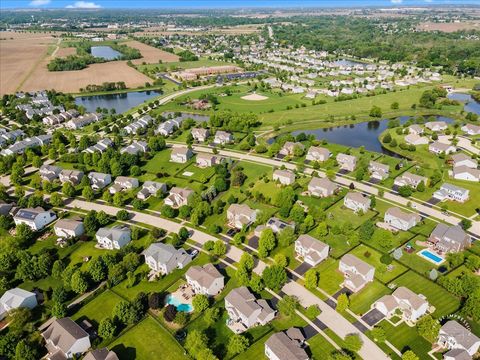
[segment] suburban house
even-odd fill
[[[453,167],[465,166],[470,168],[475,169],[478,167],[478,163],[476,159],[473,159],[469,156],[463,153],[459,153],[451,156],[451,159],[453,163]]]
[[[413,124],[408,127],[409,134],[420,135],[422,135],[424,131],[424,130],[421,126],[417,124]]]
[[[110,351],[105,347],[106,348],[96,349],[91,351],[82,359],[85,360],[120,360],[114,351]]]
[[[455,146],[437,141],[432,143],[429,146],[429,151],[435,154],[439,154],[443,153],[448,154],[453,153],[457,150]]]
[[[131,190],[139,187],[139,183],[138,179],[129,177],[122,176],[118,176],[115,180],[113,185],[109,187],[109,191],[112,195],[118,192]]]
[[[271,228],[274,233],[276,234],[282,231],[286,228],[289,227],[293,229],[295,229],[295,224],[293,223],[291,224],[281,220],[275,217],[271,217],[267,222],[265,226]]]
[[[0,201],[0,215],[6,215],[4,216],[12,215],[16,210],[14,207],[15,203],[7,203],[1,200]]]
[[[450,350],[461,350],[467,352],[470,358],[476,354],[480,346],[480,339],[469,330],[463,326],[458,322],[454,320],[450,320],[443,325],[440,329],[437,342],[439,345]]]
[[[27,308],[32,309],[38,305],[36,295],[35,293],[24,290],[20,288],[14,288],[6,291],[0,298],[0,321],[7,316],[9,311],[19,308]]]
[[[365,213],[369,210],[371,202],[371,200],[360,193],[356,192],[349,192],[344,198],[344,205],[348,208],[352,210],[356,213],[360,211],[364,212]]]
[[[480,170],[463,165],[462,166],[458,166],[453,168],[452,174],[454,179],[457,179],[476,182],[480,181]]]
[[[328,149],[321,147],[311,146],[308,151],[306,156],[306,160],[311,161],[315,161],[322,162],[326,161],[330,158],[332,154],[331,153]]]
[[[101,153],[105,152],[108,148],[113,146],[113,141],[109,138],[104,138],[96,143],[95,145],[91,146],[84,150],[84,152],[92,153],[96,152],[100,152]]]
[[[218,155],[205,153],[198,153],[196,157],[196,164],[197,166],[202,168],[211,167],[215,165],[217,165],[221,162],[221,158]]]
[[[214,138],[214,143],[219,145],[223,145],[228,144],[233,142],[233,136],[231,133],[224,131],[216,131]]]
[[[433,197],[441,201],[445,200],[449,200],[453,201],[462,202],[462,203],[468,200],[469,196],[469,190],[457,186],[449,183],[444,183],[440,188],[440,189],[434,192]]]
[[[406,231],[415,226],[421,221],[420,215],[410,212],[403,211],[397,207],[390,207],[385,213],[384,218],[384,222],[389,225],[396,229]]]
[[[445,121],[432,121],[434,122],[429,122],[425,123],[425,127],[429,129],[434,132],[437,132],[445,130],[449,127],[448,126]]]
[[[465,132],[469,135],[479,135],[480,133],[480,126],[471,124],[467,124],[461,127],[461,130]]]
[[[164,203],[174,208],[178,208],[184,205],[188,205],[190,198],[194,193],[194,191],[190,189],[187,188],[173,187],[170,191],[169,195],[166,197]]]
[[[246,204],[231,204],[227,210],[227,215],[228,225],[237,229],[241,229],[245,226],[249,226],[251,224],[256,221],[257,211],[252,209]]]
[[[63,238],[74,238],[83,235],[84,229],[83,222],[71,219],[59,219],[54,225],[54,230],[56,235]]]
[[[143,185],[141,190],[137,193],[137,198],[142,200],[146,200],[147,199],[151,196],[156,196],[160,193],[165,193],[167,189],[166,184],[158,182],[150,181],[145,181]]]
[[[286,170],[278,170],[278,169],[273,172],[273,180],[278,182],[283,185],[290,185],[294,183],[295,181],[295,175],[292,171]]]
[[[129,145],[121,149],[120,152],[122,154],[126,153],[127,154],[135,155],[147,152],[148,150],[148,145],[146,142],[142,141],[134,141]]]
[[[375,268],[351,254],[345,254],[341,259],[339,263],[339,270],[344,274],[344,278],[343,286],[347,288],[353,292],[357,292],[370,282],[372,282],[374,279]]]
[[[236,333],[241,333],[257,325],[265,325],[275,318],[275,310],[270,307],[266,300],[262,299],[257,300],[253,294],[249,291],[247,287],[243,286],[233,289],[225,298],[225,307],[229,317],[227,321],[227,326]]]
[[[295,251],[298,257],[303,258],[304,262],[312,266],[315,266],[327,258],[329,253],[330,247],[326,244],[318,240],[307,234],[304,234],[299,236],[295,243]]]
[[[25,224],[29,226],[32,230],[36,231],[41,230],[47,225],[54,221],[57,218],[55,213],[49,210],[45,210],[41,207],[34,208],[29,208],[21,209],[15,214],[13,218],[16,225]]]
[[[143,116],[139,118],[139,119],[124,127],[124,131],[128,134],[132,134],[136,135],[138,133],[139,129],[140,131],[147,128],[153,121],[153,118],[149,115],[143,115]]]
[[[351,172],[355,170],[357,159],[355,156],[340,153],[336,155],[336,160],[340,166],[340,170],[345,170]]]
[[[430,235],[428,241],[432,243],[436,250],[447,253],[450,252],[460,252],[471,246],[471,239],[469,235],[462,229],[460,225],[453,226],[449,226],[439,222]]]
[[[218,294],[223,290],[224,286],[224,277],[216,268],[213,264],[209,263],[202,266],[193,266],[188,269],[185,275],[187,282],[192,288],[195,294],[200,294],[208,296],[214,296]]]
[[[305,148],[303,144],[299,142],[285,142],[285,143],[279,152],[280,155],[286,156],[290,156],[294,155],[295,148],[299,148],[303,150]]]
[[[95,172],[91,172],[87,175],[90,181],[92,189],[97,191],[102,189],[109,185],[112,182],[111,175],[109,174]]]
[[[50,182],[58,178],[61,171],[62,171],[61,167],[50,165],[45,164],[40,167],[39,171],[41,179],[45,181],[50,181]]]
[[[388,318],[389,318],[396,314],[397,309],[401,310],[403,320],[415,323],[421,316],[425,315],[429,307],[429,304],[424,295],[419,295],[405,287],[399,287],[390,295],[385,295],[375,302],[372,307],[378,310]]]
[[[170,244],[158,243],[153,243],[142,253],[145,258],[145,262],[153,272],[165,275],[170,273],[175,269],[183,269],[191,261],[191,257],[183,248],[175,249],[175,247]]]
[[[265,356],[270,360],[308,360],[310,359],[304,348],[305,344],[305,338],[300,330],[296,328],[291,328],[286,331],[282,331],[271,335],[265,343]]]
[[[48,353],[45,359],[52,360],[69,359],[75,356],[77,357],[84,353],[89,349],[91,345],[88,333],[84,330],[75,322],[69,318],[55,319],[51,324],[42,334],[42,336],[45,340]]]
[[[194,128],[190,130],[194,140],[198,142],[205,142],[208,138],[210,135],[209,129],[199,128]]]
[[[380,180],[385,180],[389,175],[389,166],[378,162],[372,161],[370,161],[368,169],[371,175],[371,177]]]
[[[101,248],[112,250],[115,249],[119,249],[123,247],[128,244],[131,240],[131,232],[130,228],[126,226],[121,225],[119,226],[115,226],[111,228],[107,228],[105,227],[98,229],[95,236],[98,244]]]
[[[168,136],[173,133],[176,129],[180,128],[182,121],[183,123],[183,118],[179,117],[176,118],[172,119],[171,119],[164,122],[159,125],[155,132],[158,134],[165,136]]]
[[[81,181],[84,175],[85,174],[81,171],[77,170],[72,170],[64,169],[59,173],[59,178],[62,184],[66,182],[70,182],[71,184],[75,186],[79,184],[80,184]]]
[[[411,172],[404,172],[403,174],[395,178],[394,182],[394,186],[395,185],[399,187],[405,186],[409,186],[413,188],[417,188],[420,183],[423,182],[426,186],[427,182],[427,178],[425,177],[410,173]]]
[[[327,178],[312,177],[312,178],[308,186],[308,190],[311,195],[319,197],[327,197],[335,194],[335,193],[338,188],[338,186]]]
[[[404,137],[406,143],[412,145],[416,146],[421,145],[427,145],[429,142],[428,138],[420,136],[416,134],[411,133],[411,134],[406,135],[405,138]]]
[[[89,113],[70,120],[70,121],[67,122],[65,126],[70,129],[77,130],[94,122],[96,122],[102,120],[103,116],[102,114],[96,113]]]
[[[177,163],[186,163],[193,155],[193,153],[191,149],[187,147],[177,147],[172,149],[171,154],[170,161]]]

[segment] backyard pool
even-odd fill
[[[439,255],[434,252],[430,251],[431,250],[424,249],[418,253],[418,255],[433,263],[437,265],[439,265],[445,261],[445,259]]]
[[[176,307],[177,311],[186,312],[191,312],[194,310],[193,309],[192,305],[187,303],[183,303],[178,299],[172,295],[170,293],[167,298],[167,304],[175,306],[175,309]]]

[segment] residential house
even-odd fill
[[[179,117],[176,117],[176,118],[168,120],[164,122],[159,125],[156,131],[156,133],[164,136],[168,136],[181,126],[182,121],[183,123],[183,118]]]
[[[364,213],[366,213],[370,207],[371,201],[368,197],[366,197],[360,193],[356,192],[349,192],[344,198],[344,205],[348,208],[352,210],[356,213],[360,211]]]
[[[82,359],[85,360],[120,360],[114,351],[110,351],[105,347],[106,348],[96,349],[91,351]]]
[[[286,331],[282,331],[271,335],[265,343],[265,356],[270,360],[308,360],[310,359],[304,348],[305,338],[299,329],[291,328]]]
[[[322,162],[326,161],[330,158],[332,154],[331,153],[328,149],[321,147],[311,146],[308,151],[306,156],[306,160],[311,161],[315,161]]]
[[[72,170],[64,169],[59,173],[59,178],[62,184],[66,182],[70,182],[71,184],[75,186],[79,184],[80,184],[81,181],[84,175],[85,174],[81,171],[77,170]]]
[[[193,190],[186,188],[173,187],[170,191],[169,195],[166,197],[164,203],[174,208],[178,208],[184,205],[188,205],[190,199],[194,192]]]
[[[397,207],[390,207],[385,213],[384,218],[384,222],[396,229],[406,231],[415,226],[421,221],[420,215],[410,212],[403,211]]]
[[[202,168],[211,167],[215,165],[217,165],[221,162],[221,158],[218,155],[205,153],[198,153],[196,157],[196,164],[197,166]]]
[[[231,133],[223,131],[216,131],[214,138],[214,143],[219,145],[223,145],[228,144],[233,142],[233,137]]]
[[[416,134],[409,134],[404,137],[406,143],[412,145],[416,146],[423,145],[427,145],[429,142],[428,138],[420,136]]]
[[[460,129],[469,135],[473,136],[475,135],[479,135],[480,133],[480,125],[466,124],[460,128]]]
[[[202,142],[202,143],[206,141],[210,135],[209,129],[199,128],[193,128],[191,131],[191,133],[193,137],[194,140],[198,142]]]
[[[480,346],[480,339],[469,330],[467,329],[455,320],[450,320],[443,325],[440,329],[437,342],[439,345],[450,350],[456,349],[466,351],[471,358],[476,354]]]
[[[166,184],[158,182],[150,181],[146,181],[143,185],[141,190],[137,193],[137,198],[142,200],[146,200],[147,199],[151,196],[158,196],[159,193],[165,193],[167,190]]]
[[[478,182],[480,181],[480,170],[476,169],[477,168],[472,168],[465,166],[458,166],[453,168],[452,174],[454,179],[455,179]]]
[[[139,187],[139,183],[138,179],[130,177],[120,176],[118,176],[115,180],[113,185],[109,187],[109,192],[112,194],[119,192],[131,190]]]
[[[472,360],[472,358],[468,353],[466,350],[460,349],[452,349],[443,354],[443,360]]]
[[[88,175],[92,189],[97,191],[102,189],[109,185],[112,181],[111,176],[110,174],[107,174],[95,172],[90,172]]]
[[[45,210],[41,207],[34,208],[29,208],[21,209],[15,214],[13,218],[16,225],[25,224],[29,226],[32,230],[36,231],[41,230],[47,225],[54,221],[57,218],[55,213],[49,210]]]
[[[312,178],[308,186],[308,190],[311,195],[321,197],[327,197],[335,194],[338,188],[338,186],[327,178],[312,177]]]
[[[192,288],[195,294],[200,294],[208,296],[214,296],[218,294],[223,290],[224,286],[224,277],[216,268],[213,264],[209,263],[202,266],[191,266],[187,271],[185,275],[187,282]]]
[[[140,131],[144,130],[145,129],[153,122],[153,118],[149,115],[144,115],[137,120],[126,126],[124,129],[127,134],[136,134]]]
[[[7,203],[1,200],[0,201],[0,215],[9,216],[7,215],[12,215],[16,210],[14,206],[15,205],[17,204],[13,203]]]
[[[42,334],[42,336],[45,340],[48,353],[46,357],[47,360],[53,360],[70,359],[74,357],[78,357],[89,349],[91,345],[88,333],[84,330],[79,325],[69,318],[61,318],[59,319],[55,319],[51,324]]]
[[[304,234],[299,236],[295,243],[295,251],[298,257],[303,258],[304,262],[314,267],[327,258],[329,253],[330,247],[326,244],[318,240],[307,234]]]
[[[153,272],[162,274],[163,275],[167,275],[175,269],[183,269],[192,259],[183,248],[176,249],[171,244],[159,243],[153,243],[142,253],[145,258],[145,262]]]
[[[457,151],[456,147],[450,144],[448,144],[444,143],[437,141],[430,144],[429,145],[429,151],[435,154],[439,154],[443,153],[449,155],[447,154],[453,153]]]
[[[256,217],[257,213],[256,210],[252,209],[246,204],[231,204],[227,210],[227,215],[228,225],[238,229],[242,229],[245,225],[246,227],[256,221]]]
[[[444,183],[440,188],[440,189],[434,192],[433,197],[441,201],[448,200],[460,202],[464,202],[468,200],[469,196],[469,190],[457,186],[449,183]]]
[[[470,168],[475,169],[478,167],[478,163],[476,159],[474,159],[467,155],[463,153],[459,153],[451,156],[451,159],[453,163],[453,164],[454,169],[456,167],[465,166]]]
[[[394,179],[394,185],[400,187],[405,186],[409,186],[416,189],[421,182],[422,182],[426,185],[428,181],[426,177],[421,176],[408,172],[404,172],[403,174]]]
[[[271,308],[265,299],[256,299],[254,295],[249,291],[247,287],[243,286],[233,289],[225,298],[225,307],[229,317],[227,321],[227,326],[233,331],[238,334],[258,325],[265,325],[275,318],[275,310]]]
[[[286,170],[278,170],[278,169],[273,172],[273,180],[278,182],[283,185],[290,185],[294,183],[295,181],[295,175],[292,171]]]
[[[193,155],[193,153],[191,149],[187,147],[176,147],[172,149],[171,154],[170,161],[177,163],[186,163]]]
[[[409,134],[420,135],[422,135],[424,133],[424,129],[419,125],[417,124],[413,124],[408,127]]]
[[[97,241],[98,246],[102,248],[111,250],[115,249],[119,249],[123,247],[128,244],[131,240],[131,231],[129,227],[120,225],[109,228],[104,227],[97,230],[95,237]]]
[[[271,217],[267,222],[265,226],[271,228],[274,233],[276,234],[282,231],[288,227],[295,229],[295,225],[294,223],[290,224],[286,222],[275,217]]]
[[[113,141],[109,138],[104,138],[96,143],[96,144],[91,146],[84,150],[84,152],[92,153],[96,152],[100,152],[101,153],[105,152],[108,148],[113,146]]]
[[[340,170],[345,170],[349,172],[351,172],[355,170],[357,159],[355,156],[340,153],[336,155],[336,160],[340,166]]]
[[[123,147],[120,151],[121,154],[128,154],[135,155],[147,152],[148,150],[148,146],[146,142],[142,141],[134,141],[129,145],[125,147]]]
[[[442,131],[447,129],[448,127],[447,123],[443,121],[432,121],[434,122],[429,122],[425,123],[425,127],[426,127],[431,130],[431,131],[436,132]]]
[[[345,254],[341,259],[339,263],[339,270],[343,273],[345,278],[343,284],[347,288],[353,292],[357,292],[359,291],[370,282],[372,282],[374,279],[375,268],[351,254]]]
[[[40,135],[29,138],[24,139],[16,142],[0,152],[1,155],[4,156],[19,154],[24,154],[25,150],[29,148],[40,147],[50,143],[53,135],[47,134],[44,135]]]
[[[40,167],[39,171],[41,179],[45,181],[49,181],[50,182],[58,178],[61,171],[62,171],[61,167],[50,165],[45,164]]]
[[[439,251],[447,253],[451,252],[453,253],[462,251],[469,247],[470,247],[472,241],[470,236],[462,229],[460,225],[450,226],[442,223],[438,223],[435,228],[429,236],[428,241],[433,244],[435,249]]]
[[[74,238],[83,235],[84,231],[84,227],[82,222],[77,220],[69,219],[59,219],[54,225],[54,231],[57,236],[64,238]]]
[[[411,322],[415,322],[426,313],[429,307],[429,304],[424,295],[418,295],[406,287],[400,286],[390,295],[385,295],[375,302],[372,307],[376,309],[389,318],[396,314],[398,309],[402,314],[403,320]]]
[[[96,113],[89,113],[70,120],[65,125],[68,129],[77,130],[94,122],[96,122],[102,120],[103,116],[102,114]]]
[[[291,156],[295,155],[295,149],[300,149],[303,151],[305,148],[303,144],[299,142],[285,142],[285,143],[279,152],[280,155],[287,156]]]
[[[0,320],[6,317],[10,311],[19,308],[27,308],[32,309],[38,305],[36,295],[35,293],[24,290],[20,288],[14,288],[6,291],[0,298]]]
[[[372,178],[380,180],[384,180],[388,178],[389,174],[389,166],[378,162],[372,161],[370,161],[368,169],[370,173]]]

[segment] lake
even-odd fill
[[[109,46],[92,46],[91,49],[91,55],[95,57],[102,58],[106,60],[114,60],[120,58],[123,54],[113,49]]]
[[[351,60],[342,59],[340,60],[334,61],[333,63],[338,66],[349,67],[357,66],[361,66],[365,67],[367,65],[364,63]]]
[[[474,100],[470,94],[460,93],[449,93],[447,97],[450,99],[465,103],[464,110],[467,112],[471,112],[480,115],[480,103]]]
[[[84,106],[88,112],[95,112],[98,107],[110,109],[115,109],[117,114],[122,113],[132,108],[141,104],[145,101],[158,96],[162,94],[162,91],[155,91],[132,92],[113,94],[89,96],[82,96],[75,98],[75,104]]]

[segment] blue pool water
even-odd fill
[[[175,306],[175,309],[176,307],[177,311],[186,312],[191,312],[193,311],[193,307],[189,304],[182,303],[180,300],[171,295],[168,295],[167,300],[167,304]]]
[[[442,263],[444,260],[444,259],[431,252],[427,250],[423,250],[419,253],[423,256],[438,264]]]

